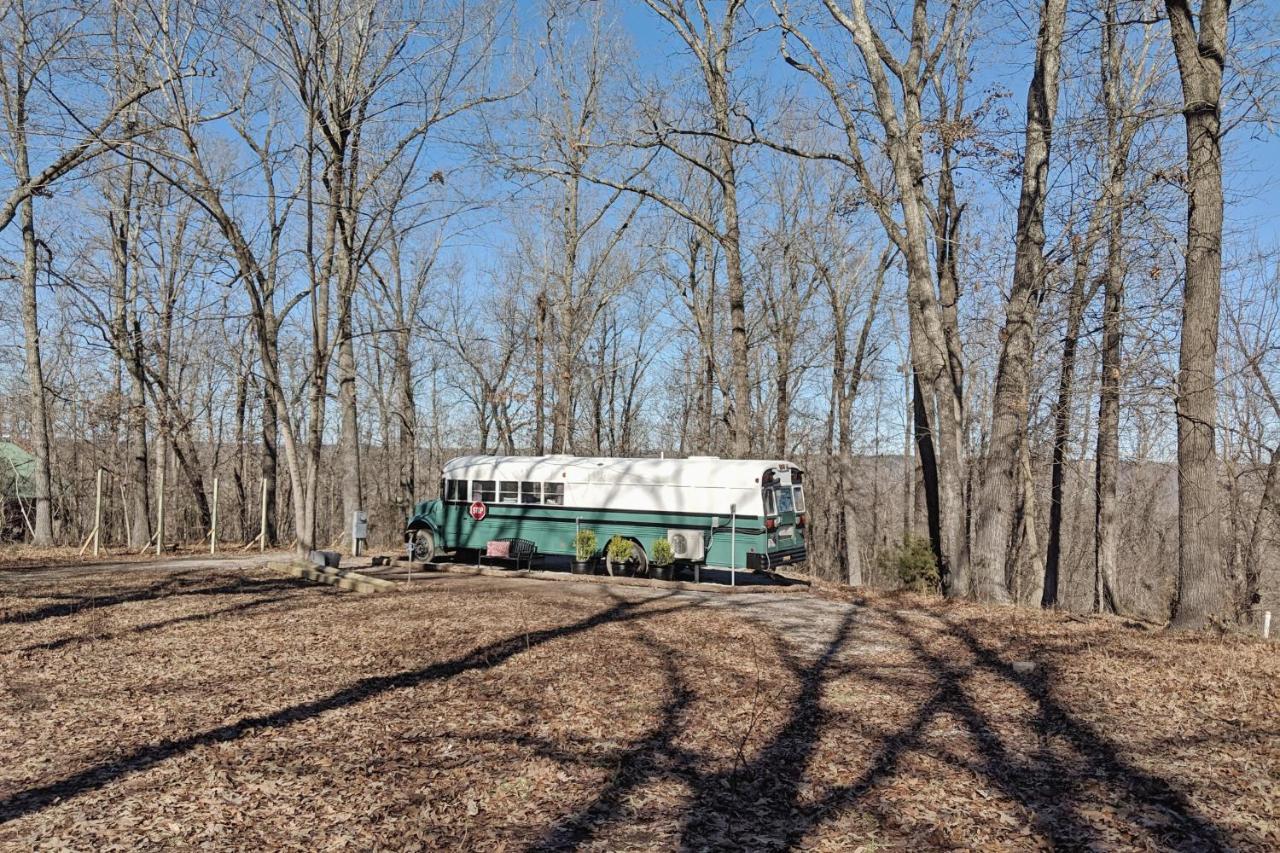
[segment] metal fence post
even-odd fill
[[[265,539],[267,520],[267,481],[264,476],[261,480],[260,499],[260,521],[259,548],[260,552],[265,551]]]
[[[214,554],[216,549],[218,520],[219,484],[219,480],[216,476],[213,481],[213,503],[211,517],[211,528],[209,533],[210,539],[210,555]]]
[[[96,558],[99,554],[102,498],[103,470],[100,466],[97,472],[96,481],[93,539],[93,554]]]
[[[155,554],[160,555],[163,551],[164,530],[165,468],[163,458],[158,471],[158,490],[157,523]]]

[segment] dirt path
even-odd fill
[[[620,601],[665,600],[696,603],[697,607],[725,612],[757,626],[761,626],[786,643],[793,653],[804,658],[813,658],[835,647],[843,626],[856,621],[858,642],[841,644],[837,655],[842,658],[863,656],[901,648],[900,632],[890,630],[876,611],[806,593],[735,595],[698,591],[655,589],[594,582],[555,581],[432,573],[415,576],[413,587],[447,586],[450,591],[479,594],[517,591],[524,597],[546,601],[573,599],[605,606]],[[259,554],[184,555],[152,560],[135,558],[116,562],[65,563],[0,570],[0,592],[18,592],[28,583],[68,580],[100,573],[135,572],[196,572],[209,569],[254,568],[276,561],[295,558],[292,552],[278,551]],[[344,561],[344,567],[358,569],[369,565],[367,560]]]
[[[516,577],[505,578],[434,573],[414,576],[413,585],[447,585],[451,591],[469,591],[477,594],[519,591],[523,596],[544,601],[576,600],[596,606],[606,606],[621,601],[648,601],[660,599],[675,602],[693,602],[698,607],[732,614],[736,618],[764,628],[781,640],[799,657],[811,659],[834,649],[840,659],[874,654],[903,648],[901,631],[892,627],[878,611],[804,592],[790,592],[783,594],[727,594],[711,591],[639,587],[598,582],[579,582],[569,579],[551,581]],[[857,643],[838,643],[843,628],[856,626]],[[936,622],[932,617],[913,613],[908,617]]]

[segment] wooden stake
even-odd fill
[[[260,518],[259,551],[265,552],[265,539],[267,519],[267,481],[264,476],[261,480]]]
[[[94,557],[99,556],[100,532],[102,501],[103,469],[100,467],[97,472],[96,481],[95,506],[93,534],[93,553]]]
[[[213,501],[211,519],[211,528],[209,533],[210,543],[210,555],[215,553],[217,541],[218,511],[219,479],[216,476],[213,481]]]
[[[1268,610],[1264,613],[1263,628],[1262,636],[1264,640],[1269,639],[1271,623],[1272,612]]]
[[[160,555],[163,551],[164,516],[165,500],[165,467],[162,460],[158,470],[158,493],[157,516],[157,528],[155,538],[155,554]]]

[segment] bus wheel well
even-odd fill
[[[616,534],[626,541],[632,544],[634,551],[634,575],[647,576],[649,569],[649,561],[646,549],[637,537],[620,534]],[[623,567],[632,563],[630,559],[624,564],[615,564],[609,556],[606,543],[605,554],[606,569],[611,575],[615,573],[614,566],[618,566],[619,570],[628,574],[633,573]]]

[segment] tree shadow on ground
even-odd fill
[[[244,613],[270,605],[299,598],[299,595],[278,595],[265,598],[259,598],[222,608],[147,623],[116,632],[77,634],[41,643],[15,648],[10,651],[20,652],[52,651],[76,644],[115,640],[126,637],[149,633],[178,625],[206,621],[215,617]]]
[[[491,669],[525,651],[557,639],[587,632],[601,625],[645,619],[696,606],[696,602],[649,609],[644,607],[669,596],[637,601],[620,600],[611,607],[569,624],[543,630],[522,632],[477,648],[466,654],[447,661],[388,675],[366,677],[326,696],[182,737],[147,745],[54,782],[18,792],[0,801],[0,825],[87,792],[100,789],[120,779],[201,747],[230,742],[259,731],[283,728],[333,710],[352,706],[388,692],[452,678],[465,672]]]
[[[309,582],[295,578],[236,578],[225,583],[210,585],[203,581],[189,581],[181,573],[172,575],[140,589],[125,590],[107,595],[34,594],[28,597],[54,600],[53,602],[28,611],[11,613],[0,616],[0,624],[27,624],[76,614],[84,611],[102,609],[124,604],[185,596],[200,596],[252,594],[301,589],[312,586]]]
[[[849,611],[825,649],[810,663],[800,663],[783,648],[779,652],[798,680],[786,721],[750,759],[721,772],[705,770],[706,759],[672,744],[690,699],[678,672],[668,674],[670,695],[652,731],[616,755],[614,776],[602,792],[528,846],[529,851],[574,850],[627,816],[620,807],[626,793],[653,781],[680,781],[692,792],[682,812],[679,849],[689,851],[724,849],[785,850],[797,847],[811,831],[858,808],[888,817],[869,795],[898,774],[903,757],[915,751],[960,769],[993,786],[1022,808],[1034,833],[1054,848],[1079,849],[1110,841],[1084,817],[1084,809],[1098,806],[1096,786],[1103,785],[1105,799],[1124,804],[1130,830],[1159,847],[1183,850],[1223,850],[1241,842],[1205,816],[1171,783],[1122,759],[1116,744],[1076,717],[1054,698],[1048,673],[1043,667],[1023,676],[963,627],[949,622],[946,630],[970,652],[972,661],[960,664],[930,651],[907,620],[890,610],[881,613],[908,643],[929,684],[906,725],[882,734],[859,776],[802,800],[811,759],[833,717],[823,706],[823,693],[834,678],[853,675],[865,681],[861,688],[887,692],[920,688],[892,668],[887,676],[870,663],[861,671],[838,657],[852,637],[856,611]],[[1030,725],[1040,744],[1032,754],[1022,754],[998,733],[997,721],[989,716],[971,694],[968,679],[978,672],[992,673],[1024,694],[1037,709]],[[944,715],[960,723],[974,748],[971,757],[938,748],[926,740],[931,725]],[[1053,750],[1054,743],[1068,747],[1064,753]]]
[[[653,726],[610,757],[610,778],[591,799],[544,831],[528,847],[532,850],[570,850],[585,846],[628,820],[628,796],[649,782],[671,781],[690,791],[678,817],[680,850],[720,849],[786,850],[799,846],[809,833],[858,809],[891,820],[891,811],[873,794],[900,774],[904,758],[913,752],[949,766],[996,790],[1018,805],[1036,837],[1053,848],[1077,849],[1112,841],[1087,815],[1102,802],[1118,805],[1113,817],[1152,846],[1183,850],[1217,850],[1258,841],[1234,836],[1204,815],[1173,783],[1124,759],[1118,744],[1078,717],[1056,697],[1048,665],[1023,675],[961,623],[943,622],[942,635],[960,654],[935,652],[918,627],[891,608],[868,605],[849,609],[825,647],[811,659],[801,659],[775,636],[780,658],[796,678],[783,721],[754,752],[742,752],[731,768],[712,768],[708,757],[677,743],[682,730],[695,722],[690,711],[696,696],[670,647],[643,637],[662,665],[667,689]],[[617,603],[567,625],[511,635],[446,661],[388,675],[367,677],[321,698],[185,736],[148,745],[56,781],[0,799],[0,824],[112,783],[203,746],[229,742],[260,731],[281,728],[397,690],[496,667],[527,650],[560,638],[583,634],[608,623],[630,623],[639,632],[639,621],[699,605],[700,601],[650,607],[671,595]],[[858,690],[918,697],[904,725],[871,734],[875,740],[858,775],[821,789],[810,768],[821,741],[842,718],[823,704],[831,685],[845,678]],[[861,621],[873,616],[896,634],[913,657],[914,668],[857,661],[844,655]],[[988,675],[1021,695],[1032,707],[1015,744],[975,691],[971,678]],[[928,737],[939,719],[959,724],[969,750],[955,750]],[[517,734],[509,739],[560,762],[585,763],[560,747]],[[1070,651],[1040,644],[1045,657]],[[1017,744],[1035,742],[1030,751]]]

